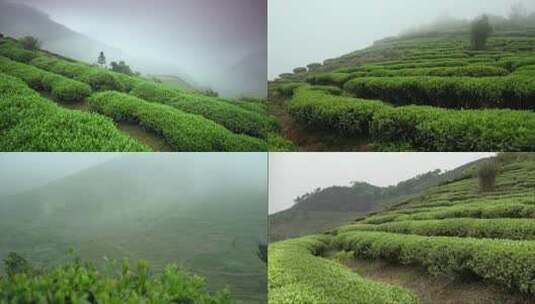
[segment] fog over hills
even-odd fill
[[[199,88],[210,87],[227,97],[250,95],[262,97],[266,94],[265,81],[267,70],[266,54],[258,53],[258,49],[266,49],[265,3],[240,0],[232,0],[223,6],[213,0],[175,2],[163,0],[135,4],[122,0],[107,1],[106,5],[82,1],[42,1],[26,0],[15,2],[11,0],[0,0],[0,32],[15,37],[31,35],[43,40],[43,48],[62,55],[90,63],[96,62],[99,52],[104,51],[108,62],[123,60],[135,70],[145,74],[177,76]]]

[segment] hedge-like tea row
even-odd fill
[[[4,56],[16,61],[27,63],[38,56],[38,53],[33,51],[27,50],[22,48],[17,42],[4,39],[0,39],[0,56]]]
[[[135,151],[149,151],[148,147],[140,144],[117,130],[114,123],[108,118],[99,115],[62,109],[53,102],[41,97],[19,79],[0,73],[0,150],[5,152],[12,151],[90,151],[116,151],[120,152]]]
[[[331,95],[321,90],[313,90],[312,87],[304,86],[296,89],[294,96],[289,105],[289,112],[295,119],[301,123],[312,127],[319,128],[332,129],[340,133],[349,135],[356,134],[367,134],[369,131],[370,122],[376,112],[382,109],[385,105],[378,101],[367,101],[363,100],[357,101],[354,98]]]
[[[93,90],[98,91],[111,90],[122,91],[126,90],[125,86],[121,83],[114,73],[112,73],[104,69],[87,65],[86,64],[70,62],[63,60],[47,56],[39,56],[29,63],[41,69],[73,79],[78,80],[90,85]]]
[[[232,303],[231,296],[227,289],[211,293],[204,278],[182,271],[175,265],[167,265],[162,273],[154,274],[146,262],[141,261],[134,267],[129,266],[125,260],[119,268],[110,263],[105,272],[98,271],[96,267],[91,264],[80,261],[73,261],[44,270],[36,270],[30,269],[14,273],[4,277],[0,276],[0,303],[7,303],[135,303],[150,303],[154,304],[183,303],[228,304]]]
[[[258,139],[242,135],[234,134],[228,130],[212,121],[197,115],[189,114],[165,105],[148,102],[133,96],[117,92],[108,91],[94,94],[88,100],[91,109],[112,118],[117,121],[132,121],[139,124],[146,129],[156,133],[161,136],[177,151],[266,151],[267,147],[265,143]]]
[[[357,224],[345,226],[338,228],[336,233],[343,233],[351,231],[376,231],[427,236],[448,236],[463,237],[520,240],[535,240],[535,219],[485,219],[463,218],[456,218],[454,219],[414,221],[403,221],[387,223],[378,225],[364,224]]]
[[[520,218],[535,219],[535,205],[533,202],[524,202],[520,200],[516,200],[504,201],[500,200],[493,203],[492,202],[484,201],[477,203],[465,204],[461,204],[448,207],[441,207],[431,208],[430,210],[412,214],[401,214],[397,213],[383,214],[372,216],[360,221],[360,223],[367,224],[381,224],[390,222],[427,220],[457,218],[474,218],[487,219],[510,218]]]
[[[432,68],[420,68],[395,70],[381,69],[377,69],[366,72],[342,73],[324,73],[311,76],[306,79],[307,82],[314,85],[333,85],[341,87],[348,81],[355,78],[368,77],[399,77],[422,76],[451,77],[480,77],[505,76],[509,74],[509,71],[503,68],[493,66],[481,65],[468,65],[470,66],[454,67]]]
[[[315,256],[328,248],[329,236],[310,236],[303,238],[270,244],[268,254],[268,295],[270,304],[309,304],[332,303],[351,303],[355,304],[384,303],[400,304],[409,303],[418,303],[415,296],[406,290],[367,280],[336,262]]]
[[[513,290],[517,290],[523,293],[535,295],[535,253],[535,241],[492,240],[449,237],[431,237],[396,234],[380,232],[365,232],[355,231],[339,235],[336,239],[340,247],[348,251],[354,251],[356,256],[373,259],[380,258],[405,264],[424,265],[432,274],[475,274],[484,279],[489,280]]]
[[[451,110],[422,106],[392,107],[378,101],[374,101],[330,95],[324,92],[311,90],[310,87],[299,87],[289,105],[290,114],[299,121],[304,124],[345,134],[370,134],[373,140],[382,143],[405,142],[420,150],[429,151],[531,151],[535,149],[535,113],[526,111],[500,110]]]
[[[344,89],[356,97],[370,99],[378,99],[398,105],[416,104],[452,108],[465,108],[469,109],[488,108],[535,109],[535,79],[531,77],[513,76],[503,77],[474,78],[462,77],[393,77],[389,78],[381,77],[357,78],[346,82]]]
[[[200,115],[217,123],[224,126],[235,133],[244,134],[257,137],[265,138],[268,133],[276,129],[276,124],[275,120],[265,115],[249,111],[229,102],[223,101],[219,99],[200,95],[189,94],[180,90],[163,85],[148,82],[137,86],[132,90],[131,94],[142,99],[153,102],[165,104],[189,113]]]
[[[91,88],[86,84],[58,75],[42,70],[32,66],[10,60],[5,57],[0,56],[0,72],[19,78],[26,82],[30,87],[36,90],[44,90],[51,93],[56,99],[63,101],[80,101],[91,94]]]

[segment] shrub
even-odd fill
[[[89,69],[81,75],[75,78],[86,83],[90,85],[93,90],[98,91],[105,91],[110,90],[121,91],[125,91],[124,87],[116,77],[111,73],[107,71],[100,69]]]
[[[53,102],[41,97],[18,79],[0,73],[0,150],[5,152],[18,151],[44,151],[48,152],[57,151],[67,152],[74,151],[95,152],[99,151],[106,152],[119,151],[123,152],[134,151],[148,151],[147,147],[140,144],[134,140],[118,131],[111,120],[99,115],[62,109]]]
[[[470,239],[451,237],[430,237],[379,232],[369,232],[355,231],[342,234],[336,237],[340,247],[346,250],[356,251],[356,256],[373,259],[382,258],[394,262],[425,266],[431,274],[443,274],[455,276],[468,274],[474,274],[485,280],[489,280],[508,288],[528,294],[535,294],[535,282],[532,277],[535,270],[535,256],[531,253],[535,252],[535,243],[527,241],[493,240],[483,239]]]
[[[511,76],[498,78],[491,77],[485,78],[449,77],[401,77],[379,78],[375,77],[354,79],[349,81],[344,85],[344,89],[353,95],[362,98],[380,99],[398,105],[417,104],[430,105],[439,107],[475,109],[484,107],[497,108],[526,109],[535,109],[535,103],[530,102],[535,99],[535,81],[532,77]]]
[[[29,86],[36,90],[44,90],[51,93],[56,99],[63,101],[77,101],[82,100],[91,94],[91,88],[86,84],[66,78],[62,76],[50,73],[32,66],[12,61],[4,57],[0,56],[0,72],[19,78],[26,82]]]
[[[148,101],[165,104],[185,112],[200,115],[217,123],[225,127],[235,133],[248,135],[262,138],[266,138],[267,134],[277,128],[276,121],[270,117],[243,109],[234,103],[220,99],[199,95],[186,93],[182,91],[162,85],[150,83],[149,82],[136,86],[130,94]]]
[[[269,303],[277,304],[284,303],[352,303],[358,304],[375,303],[397,303],[402,304],[418,302],[416,296],[407,290],[364,279],[356,273],[335,262],[315,256],[329,248],[330,236],[309,236],[303,238],[270,244],[268,254],[268,291]]]
[[[14,42],[9,41],[5,41],[0,44],[0,55],[1,55],[16,61],[27,63],[29,62],[38,56],[38,52],[27,50],[22,48]]]
[[[88,99],[91,109],[112,118],[117,121],[132,121],[138,123],[143,127],[161,136],[177,151],[266,151],[267,147],[265,143],[257,139],[243,135],[234,134],[223,127],[209,120],[197,115],[188,114],[176,109],[162,104],[150,103],[138,98],[122,93],[109,91],[94,94]]]
[[[307,72],[307,68],[303,67],[299,67],[294,69],[293,68],[293,73],[296,74],[300,74],[305,73]]]
[[[20,44],[26,49],[31,50],[36,50],[40,48],[42,43],[41,42],[38,38],[31,36],[26,36],[20,39],[19,40]]]
[[[92,263],[85,263],[78,258],[73,261],[55,266],[48,270],[35,274],[18,273],[6,278],[0,277],[0,302],[5,303],[152,303],[156,304],[173,303],[194,303],[227,304],[231,303],[230,293],[226,290],[221,290],[213,293],[209,291],[204,278],[183,271],[174,265],[167,265],[162,273],[153,274],[147,263],[139,260],[136,267],[132,267],[125,260],[119,268],[116,263],[108,263],[107,272],[100,272]]]
[[[18,274],[30,274],[32,271],[32,267],[25,258],[14,252],[10,252],[4,260],[3,259],[5,273],[11,278]]]
[[[304,124],[343,134],[370,134],[373,140],[380,143],[404,142],[419,150],[428,151],[528,151],[535,150],[535,135],[531,130],[535,130],[535,116],[532,112],[524,111],[500,110],[449,110],[423,106],[408,106],[395,108],[380,102],[330,95],[322,91],[312,90],[308,86],[297,89],[294,98],[290,101],[289,110],[291,115],[299,121]]]
[[[495,190],[496,177],[498,173],[498,165],[496,161],[486,161],[479,166],[478,171],[478,176],[479,180],[480,188],[482,192],[489,192]]]

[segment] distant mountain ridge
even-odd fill
[[[358,216],[381,210],[411,198],[434,186],[464,176],[466,169],[483,160],[478,160],[464,165],[452,170],[443,172],[436,170],[423,174],[389,187],[380,187],[364,182],[353,182],[351,186],[334,186],[323,189],[319,188],[310,193],[303,194],[295,200],[295,205],[288,209],[269,216],[271,242],[320,232],[340,225]]]

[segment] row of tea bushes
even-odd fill
[[[19,79],[0,73],[0,151],[62,151],[66,152],[77,151],[116,151],[120,152],[137,151],[148,151],[148,148],[118,131],[112,120],[100,115],[68,110],[61,108],[53,102],[40,96]]]
[[[344,226],[337,229],[337,233],[343,233],[351,231],[376,231],[427,236],[448,236],[463,237],[520,240],[535,240],[535,219],[512,219],[508,218],[490,219],[460,218],[454,218],[452,219],[412,221],[404,221],[392,222],[378,225],[364,224],[357,224]]]
[[[328,236],[310,236],[302,238],[270,244],[268,254],[268,291],[269,303],[275,304],[290,303],[308,303],[312,304],[329,303],[352,303],[356,304],[383,303],[403,304],[410,303],[418,303],[416,297],[407,290],[367,280],[338,263],[317,256],[328,248],[330,240]]]
[[[137,86],[132,90],[131,94],[139,98],[152,102],[168,105],[185,112],[200,115],[217,123],[225,127],[235,133],[248,135],[262,138],[266,138],[269,133],[275,131],[277,127],[276,121],[272,118],[264,114],[251,111],[243,108],[236,104],[216,98],[188,93],[160,84],[146,82]]]
[[[91,94],[91,89],[89,85],[55,74],[39,69],[38,68],[11,60],[5,57],[0,56],[0,72],[19,78],[26,82],[30,87],[36,90],[44,90],[51,93],[53,97],[61,101],[78,101],[82,100]]]
[[[382,77],[356,78],[345,83],[344,89],[356,97],[370,99],[378,99],[398,105],[416,104],[450,108],[465,108],[469,109],[488,108],[535,109],[535,79],[531,77],[513,76],[506,77],[490,77],[480,78],[458,77],[392,77],[388,78]]]
[[[379,143],[403,142],[424,151],[530,151],[535,149],[535,135],[532,131],[535,127],[535,114],[528,111],[498,110],[453,110],[443,109],[426,106],[415,106],[393,107],[379,101],[365,100],[341,96],[334,96],[319,90],[312,90],[310,86],[303,86],[295,89],[295,94],[289,105],[290,114],[301,123],[345,134],[358,134],[371,135],[372,139]]]
[[[151,103],[127,94],[110,91],[93,94],[88,100],[91,109],[104,115],[111,117],[116,121],[126,121],[133,122],[161,136],[177,151],[267,151],[266,143],[259,139],[243,135],[235,134],[218,124],[201,116],[186,113],[163,104]]]
[[[523,293],[535,295],[535,279],[533,275],[535,271],[535,242],[528,241],[495,240],[448,237],[432,237],[376,232],[355,231],[337,235],[336,240],[339,247],[347,251],[354,251],[357,257],[374,259],[381,258],[389,261],[415,265],[424,265],[431,274],[462,275],[473,273],[483,279],[491,281],[510,289],[519,291]]]

